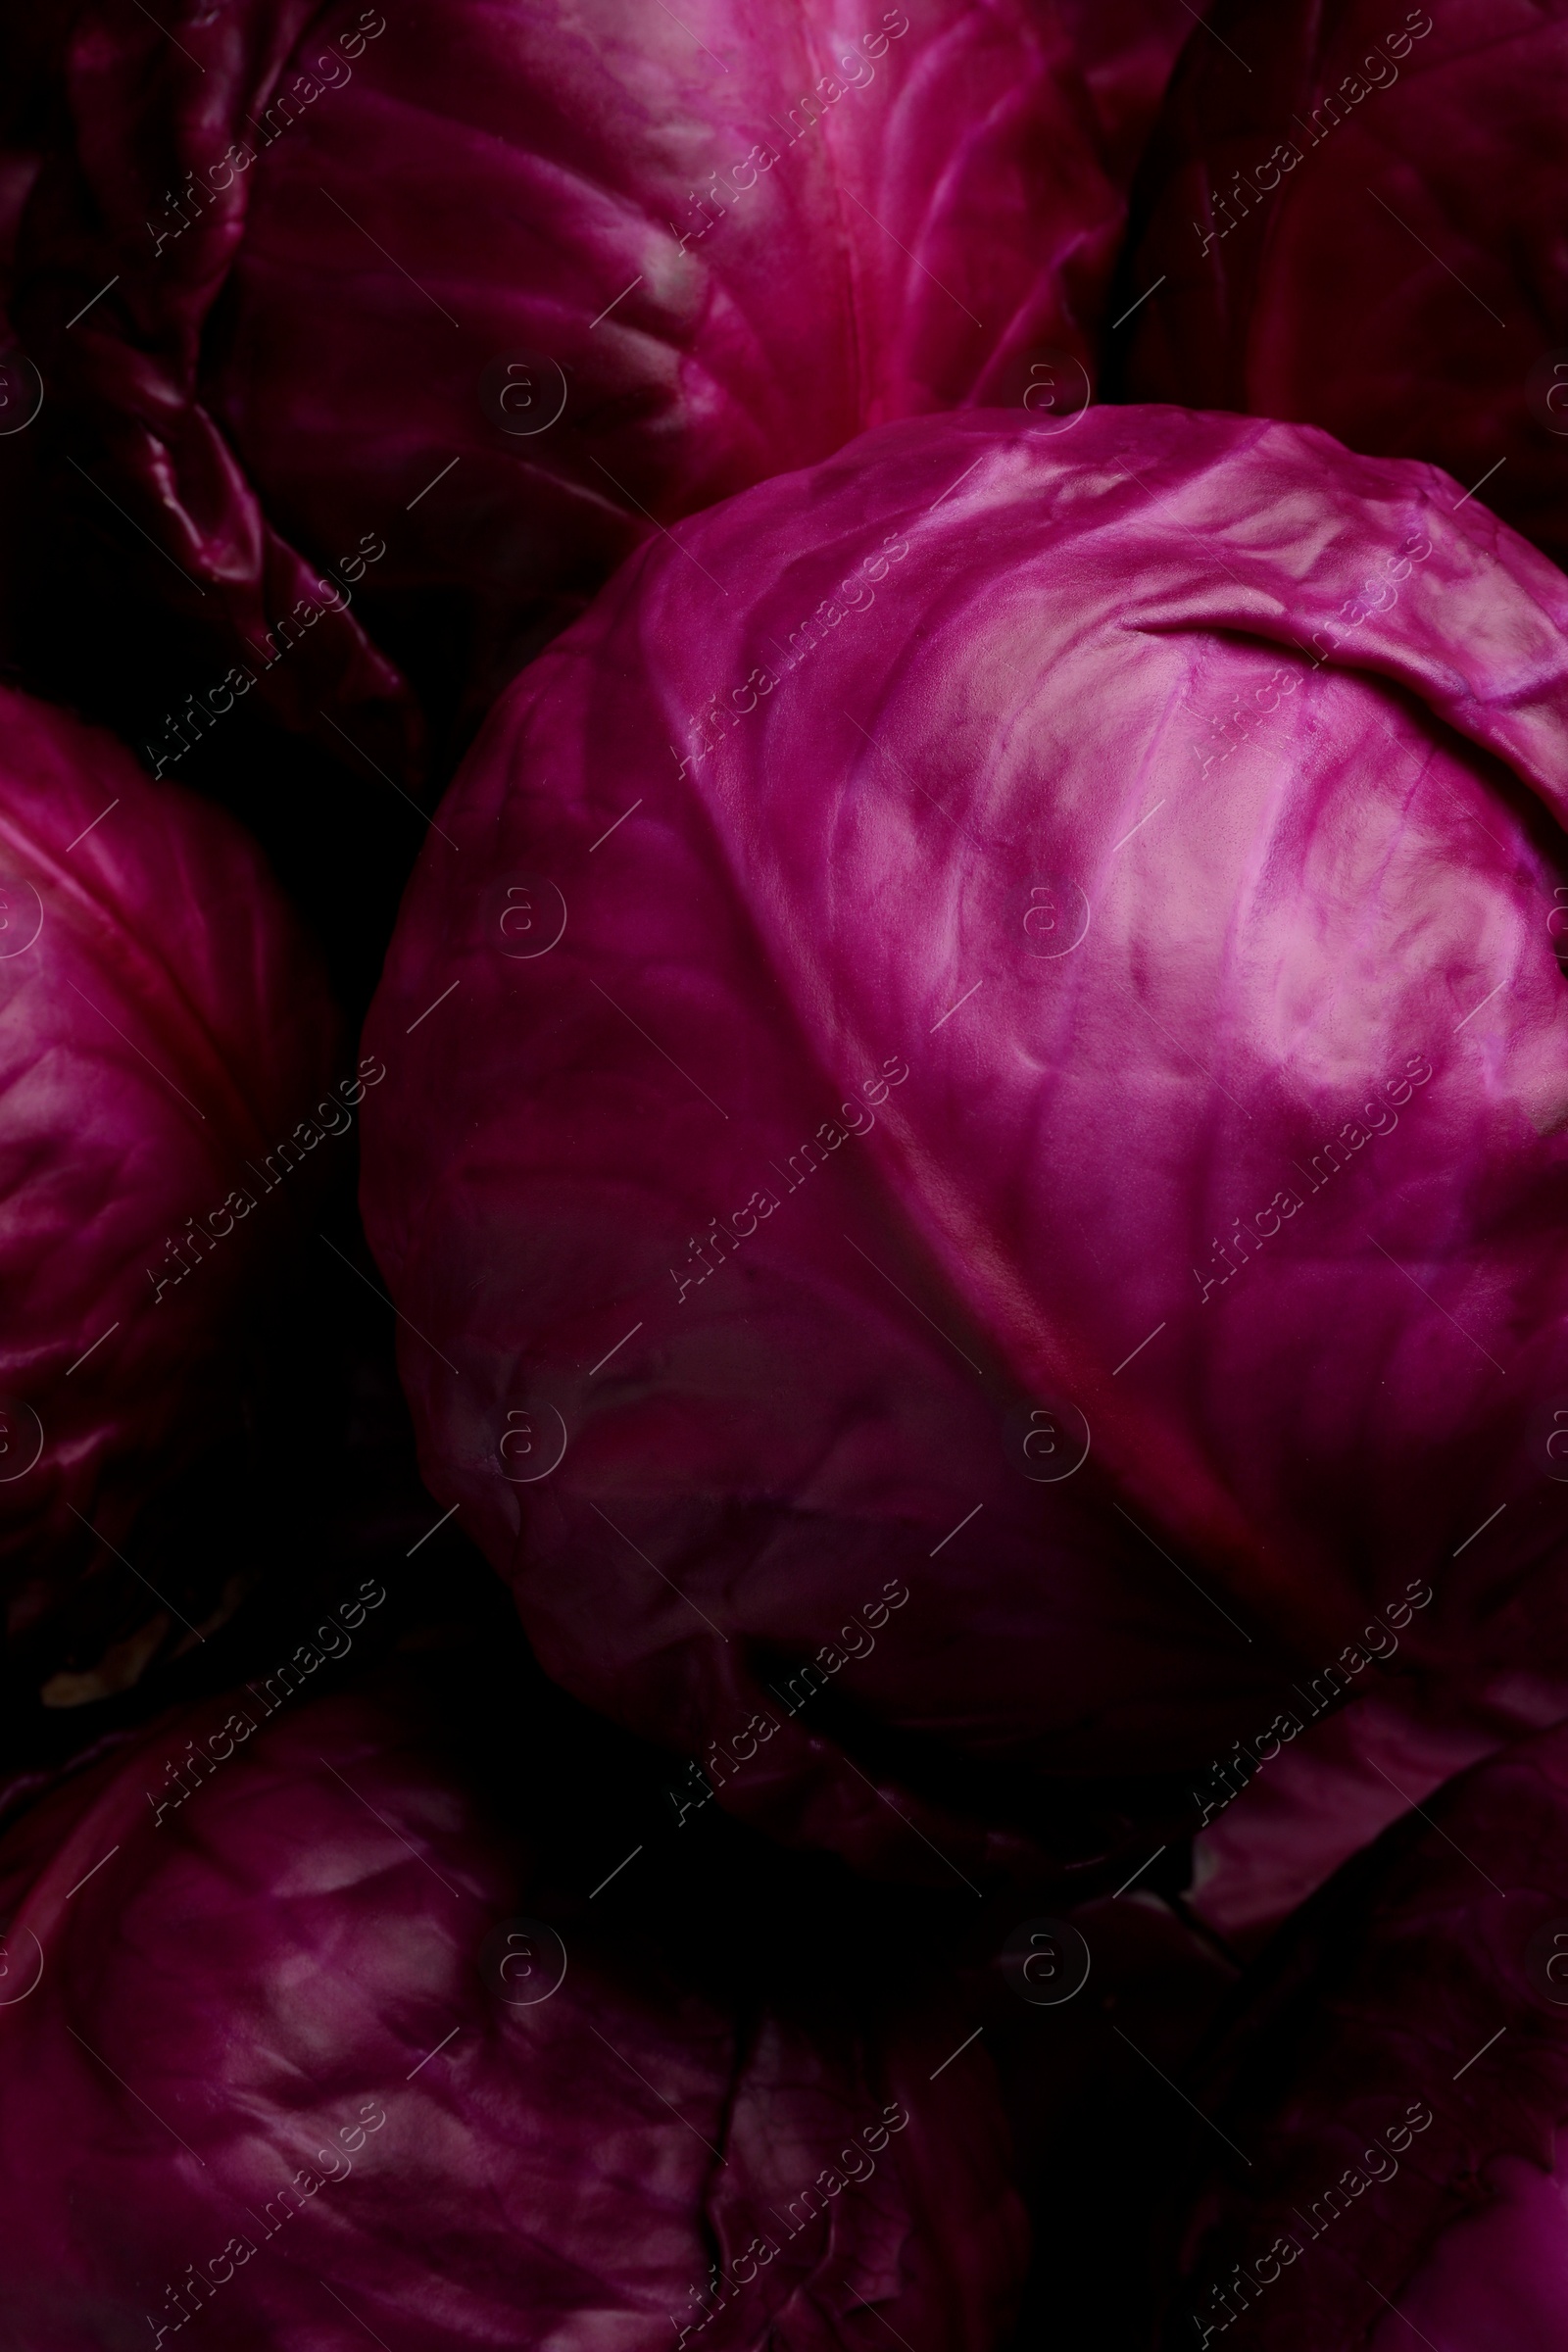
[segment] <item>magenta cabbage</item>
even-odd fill
[[[501,0],[413,0],[395,12],[300,0],[186,0],[148,16],[129,0],[89,0],[76,24],[68,82],[73,141],[47,168],[24,222],[19,316],[50,381],[114,462],[110,485],[230,619],[240,654],[303,604],[332,614],[263,688],[295,723],[312,723],[324,690],[388,717],[402,691],[396,669],[325,585],[367,534],[386,544],[362,588],[451,591],[494,656],[521,629],[558,622],[652,526],[832,450],[870,423],[927,410],[985,403],[1079,404],[1124,206],[1101,160],[1099,123],[1052,0],[946,0],[910,13],[873,0],[845,18],[809,4],[755,16],[727,1],[673,14],[654,0],[598,0],[585,12]]]
[[[1192,2127],[1199,2181],[1183,2223],[1176,2285],[1161,2339],[1173,2351],[1236,2340],[1268,2352],[1387,2352],[1422,2340],[1439,2352],[1549,2352],[1568,2328],[1568,2222],[1562,2188],[1568,2131],[1568,1734],[1558,1728],[1453,1781],[1331,1882],[1272,1947],[1245,2003],[1187,2085],[1207,2122]]]
[[[1558,227],[1564,205],[1563,116],[1568,100],[1568,9],[1561,0],[1449,0],[1436,10],[1358,0],[1324,8],[1301,0],[1223,0],[1189,43],[1150,150],[1136,202],[1122,303],[1154,289],[1126,326],[1131,395],[1317,422],[1357,450],[1436,461],[1561,562],[1568,553],[1568,259]]]
[[[864,2352],[888,2330],[913,2352],[989,2352],[1019,2282],[1025,2237],[989,2061],[978,2048],[929,2079],[964,2034],[961,2012],[906,2009],[875,2032],[685,1990],[574,1897],[552,1896],[531,1833],[501,1827],[409,1678],[285,1709],[288,1683],[276,1676],[169,1718],[18,1823],[0,1846],[0,2081],[11,2125],[0,2152],[0,2237],[9,2343],[19,2352],[86,2352],[200,2339],[243,2352],[348,2352],[371,2336],[390,2352],[449,2352],[516,2343],[809,2347],[809,2352]],[[387,1595],[371,1582],[337,1615],[356,1628]]]
[[[367,1038],[390,1068],[368,1121],[363,1208],[394,1297],[426,1480],[510,1580],[542,1661],[580,1697],[707,1762],[692,1786],[784,1833],[929,1867],[888,1788],[913,1779],[945,1808],[909,1817],[947,1856],[1004,1859],[1034,1774],[1194,1771],[1287,1705],[1271,1633],[1321,1712],[1399,1628],[1407,1666],[1562,1678],[1568,1635],[1551,1564],[1564,1536],[1568,1405],[1559,1196],[1568,1146],[1568,1006],[1557,962],[1568,699],[1568,587],[1546,563],[1428,467],[1352,458],[1318,431],[1160,410],[1093,409],[1067,430],[988,416],[890,425],[815,470],[764,485],[646,551],[508,694],[459,778],[408,895]]]
[[[69,1611],[82,1639],[151,1619],[156,1601],[120,1556],[137,1508],[218,1427],[240,1365],[241,1308],[293,1242],[313,1203],[312,1155],[330,1133],[347,1131],[364,1085],[336,1039],[322,975],[255,847],[230,819],[171,784],[155,788],[115,741],[17,693],[0,692],[0,1598],[13,1643],[44,1630],[57,1639]]]

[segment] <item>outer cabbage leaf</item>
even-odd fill
[[[1540,1727],[1508,1719],[1503,1709],[1484,1703],[1457,1706],[1447,1692],[1429,1710],[1412,1703],[1408,1689],[1374,1690],[1309,1726],[1302,1735],[1262,1763],[1210,1819],[1195,1842],[1192,1909],[1236,1951],[1254,1953],[1337,1869],[1456,1774]]]
[[[1558,1729],[1513,1748],[1451,1783],[1332,1881],[1270,1950],[1245,2003],[1189,2085],[1211,2128],[1193,2131],[1201,2180],[1185,2222],[1177,2287],[1160,2340],[1173,2348],[1235,2338],[1267,2352],[1386,2352],[1422,2338],[1438,2352],[1547,2352],[1568,2326],[1568,2224],[1561,2181],[1568,2141],[1568,1732]]]
[[[671,14],[655,0],[596,0],[586,13],[509,0],[416,0],[396,13],[302,0],[189,0],[152,21],[129,0],[90,0],[76,27],[69,86],[75,143],[46,173],[28,216],[20,312],[40,363],[111,453],[122,497],[252,644],[314,584],[303,554],[326,566],[368,532],[388,544],[367,587],[450,590],[465,601],[490,653],[563,617],[648,530],[785,466],[810,463],[881,419],[974,402],[1077,402],[1123,215],[1065,27],[1046,0],[949,0],[842,18],[810,0],[760,19],[725,0]],[[352,701],[395,695],[396,674],[348,614],[338,614],[264,689],[296,723],[311,723],[325,682]]]
[[[1342,0],[1324,8],[1301,0],[1224,0],[1184,53],[1137,190],[1121,305],[1157,286],[1129,324],[1131,396],[1315,421],[1358,450],[1436,461],[1561,562],[1568,544],[1568,258],[1557,225],[1563,208],[1561,121],[1568,98],[1568,11],[1559,0],[1458,0],[1436,11]]]
[[[1099,119],[1109,166],[1120,182],[1130,181],[1161,105],[1180,51],[1203,13],[1178,0],[1061,0],[1062,12],[1070,27],[1076,55]]]
[[[852,2014],[808,2025],[763,2002],[686,1989],[541,1862],[538,1838],[492,1809],[410,1678],[290,1708],[281,1674],[176,1716],[36,1808],[0,1844],[0,1893],[8,1923],[0,2053],[8,2115],[0,2216],[10,2341],[22,2352],[97,2352],[100,2345],[173,2342],[185,2324],[239,2352],[349,2352],[369,2332],[393,2352],[452,2352],[530,2339],[561,2345],[864,2347],[890,2328],[916,2352],[988,2352],[1019,2283],[1025,2237],[990,2066],[979,2050],[928,2080],[963,2029],[941,2005],[862,2030]],[[386,1595],[371,1584],[342,1616],[352,1626]]]
[[[1428,467],[1352,458],[1317,431],[1160,410],[1093,409],[1068,432],[985,416],[888,426],[816,470],[764,485],[644,553],[505,699],[444,805],[443,829],[412,882],[367,1036],[391,1069],[368,1127],[363,1207],[393,1295],[426,1479],[509,1578],[543,1662],[582,1698],[707,1760],[723,1803],[883,1867],[892,1848],[937,1872],[864,1764],[926,1788],[921,1836],[975,1862],[1014,1858],[1029,1802],[1056,1774],[1190,1771],[1288,1704],[1300,1717],[1335,1704],[1396,1624],[1405,1665],[1536,1678],[1550,1708],[1568,1645],[1557,1583],[1568,1415],[1557,1201],[1568,1102],[1568,1012],[1554,943],[1568,708],[1568,588],[1553,568]]]
[[[155,787],[114,740],[18,693],[0,692],[0,1270],[5,1303],[0,1336],[0,1588],[9,1639],[83,1642],[148,1617],[157,1599],[121,1554],[137,1508],[220,1428],[243,1364],[243,1312],[314,1205],[318,1147],[353,1123],[338,1081],[365,1094],[347,1056],[335,1063],[335,1018],[319,968],[256,848],[230,819],[171,784]]]

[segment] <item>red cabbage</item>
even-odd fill
[[[1557,225],[1563,210],[1563,111],[1568,98],[1568,10],[1560,0],[1448,0],[1437,10],[1359,0],[1325,8],[1300,0],[1223,0],[1189,43],[1145,162],[1118,308],[1152,290],[1124,328],[1131,395],[1320,423],[1356,450],[1436,461],[1561,562],[1568,552],[1563,435],[1568,432],[1568,257]]]
[[[236,2352],[346,2352],[369,2335],[393,2352],[475,2352],[519,2340],[864,2351],[887,2330],[914,2352],[989,2352],[1018,2286],[1025,2242],[989,2059],[977,2048],[943,2070],[965,2026],[938,2004],[862,2028],[853,2014],[805,2022],[767,2002],[686,1989],[634,1933],[616,1932],[554,1880],[532,1829],[513,1829],[471,1783],[412,1681],[287,1706],[298,1675],[269,1677],[171,1718],[23,1819],[0,1845],[0,2080],[13,2125],[0,2149],[8,2342],[24,2352],[96,2352],[104,2344],[173,2344],[186,2324]],[[340,1655],[386,1592],[370,1582],[317,1639]]]
[[[184,0],[147,15],[130,0],[89,0],[76,24],[68,85],[74,143],[50,164],[27,214],[19,314],[45,373],[114,465],[109,485],[228,617],[242,653],[303,600],[334,613],[263,689],[295,723],[313,723],[324,691],[370,707],[400,693],[393,663],[331,599],[322,573],[369,534],[387,545],[363,589],[450,590],[494,655],[543,614],[560,620],[649,529],[786,466],[818,460],[871,422],[975,403],[1078,404],[1123,211],[1063,24],[1045,0],[953,0],[834,17],[814,1],[760,22],[728,0],[671,13],[656,0],[597,0],[588,13],[505,0],[411,0],[395,12],[300,0]]]
[[[1554,936],[1568,692],[1568,588],[1551,566],[1428,467],[1353,458],[1315,430],[1160,410],[1092,409],[1066,430],[990,416],[890,425],[814,470],[762,485],[646,551],[507,695],[459,778],[407,898],[367,1036],[391,1072],[368,1122],[362,1204],[394,1298],[426,1481],[510,1580],[542,1661],[582,1699],[702,1759],[723,1804],[869,1862],[941,1868],[872,1783],[922,1786],[921,1835],[970,1864],[1011,1857],[1044,1774],[1194,1773],[1287,1705],[1305,1721],[1333,1704],[1397,1628],[1398,1667],[1563,1672],[1568,1633],[1545,1562],[1564,1532],[1561,1211],[1568,1017]]]
[[[0,1343],[0,1581],[10,1640],[61,1639],[68,1614],[81,1640],[150,1619],[157,1599],[121,1555],[137,1509],[219,1427],[240,1368],[240,1310],[291,1243],[313,1202],[318,1146],[351,1127],[366,1083],[334,1049],[335,1021],[321,973],[255,847],[229,818],[172,785],[153,786],[118,743],[40,704],[0,689],[0,1277],[7,1301]]]

